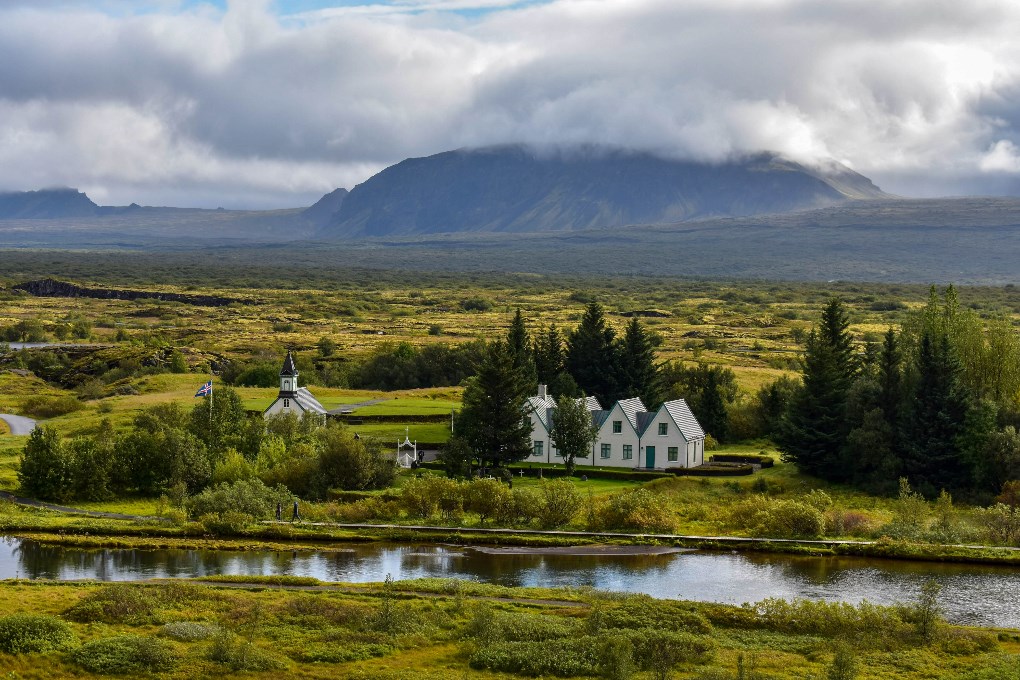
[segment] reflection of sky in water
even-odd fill
[[[224,574],[282,574],[314,577],[328,581],[358,582],[383,581],[388,573],[398,580],[425,577],[456,577],[513,586],[589,586],[606,590],[647,593],[653,596],[741,604],[771,597],[858,601],[887,604],[914,599],[925,579],[935,578],[943,585],[942,601],[949,619],[963,623],[1020,627],[1020,571],[1004,567],[918,563],[852,558],[816,558],[775,555],[723,553],[688,553],[646,556],[489,555],[454,546],[365,544],[349,546],[353,552],[246,552],[170,550],[85,550],[47,546],[5,537],[0,544],[0,577],[120,580]]]

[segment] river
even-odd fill
[[[132,580],[165,577],[192,577],[222,574],[311,576],[325,581],[366,582],[383,581],[388,573],[398,580],[425,577],[454,577],[511,586],[589,586],[606,590],[644,593],[661,598],[674,598],[739,604],[771,597],[816,599],[884,604],[913,601],[925,579],[934,578],[943,585],[942,600],[947,618],[956,623],[1020,628],[1020,570],[1007,567],[913,562],[859,558],[808,557],[746,553],[690,552],[662,555],[601,556],[527,555],[488,555],[461,546],[394,544],[354,544],[348,552],[244,552],[188,550],[79,549],[44,545],[33,541],[8,537],[0,541],[0,578]]]

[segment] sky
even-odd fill
[[[96,203],[242,208],[307,206],[335,187],[351,188],[392,163],[457,148],[512,143],[546,146],[609,145],[710,162],[767,149],[809,164],[834,159],[866,175],[888,192],[908,196],[1020,194],[1020,26],[1020,4],[1014,0],[228,0],[0,0],[0,191],[69,186],[85,190]]]

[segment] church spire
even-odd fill
[[[293,398],[297,390],[297,383],[298,371],[292,355],[289,350],[280,372],[280,397]]]

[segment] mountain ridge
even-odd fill
[[[324,238],[427,234],[474,231],[523,233],[623,226],[630,224],[674,222],[706,217],[747,216],[829,206],[851,199],[889,197],[867,178],[842,165],[832,164],[828,169],[812,168],[767,152],[719,163],[675,160],[644,152],[598,147],[583,147],[538,151],[520,144],[442,152],[428,157],[407,159],[387,168],[350,190],[332,221],[318,232]]]

